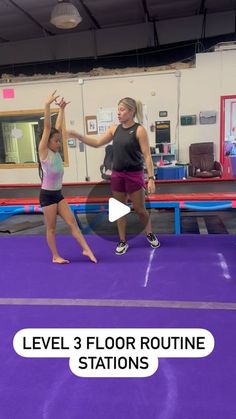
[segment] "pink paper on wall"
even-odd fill
[[[5,88],[7,89],[3,89],[3,98],[6,99],[14,98],[15,96],[15,92],[13,88]]]

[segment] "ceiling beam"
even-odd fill
[[[3,43],[8,42],[10,41],[0,36],[0,42]]]
[[[83,0],[79,0],[79,2],[76,0],[73,1],[77,3],[77,4],[80,3],[85,11],[87,15],[94,25],[95,28],[97,29],[101,29],[101,26],[100,25],[91,12],[89,8],[85,5]]]
[[[18,10],[22,13],[37,26],[45,33],[43,34],[50,35],[48,36],[55,35],[50,31],[49,31],[42,26],[36,19],[34,19],[32,15],[31,15],[24,9],[17,4],[16,4],[14,0],[8,0],[9,3]]]
[[[206,0],[201,0],[200,6],[199,9],[198,14],[203,14],[205,10],[205,8]]]
[[[113,28],[100,29],[95,44],[93,34],[97,30],[92,30],[70,33],[49,37],[43,37],[36,39],[28,39],[23,41],[6,43],[0,43],[0,66],[23,63],[27,63],[54,62],[62,60],[83,59],[105,56],[109,54],[114,54],[132,50],[142,49],[154,45],[153,38],[150,39],[152,26],[148,21],[144,23]]]
[[[149,21],[150,22],[151,21],[149,12],[147,4],[147,1],[146,0],[142,0],[142,4],[145,15],[145,19],[146,17],[148,22]]]
[[[158,36],[157,29],[158,22],[155,22],[154,20],[153,25],[153,31],[154,43],[155,47],[158,47],[159,45],[159,40]]]
[[[153,33],[154,45],[157,47],[159,44],[158,34],[157,32],[156,21],[153,19],[151,19],[148,8],[147,2],[146,0],[142,0],[142,4],[145,15],[145,21],[148,22],[152,22],[153,24]]]
[[[206,26],[206,21],[207,9],[204,9],[203,19],[202,26],[201,39],[204,39],[205,38]]]

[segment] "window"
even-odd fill
[[[230,96],[222,96],[221,99],[221,162],[224,163],[225,157],[231,155],[236,155],[236,98],[235,94]]]
[[[43,126],[44,110],[36,110],[34,111],[0,112],[0,168],[7,168],[11,167],[16,168],[35,167],[38,163],[38,147]],[[65,165],[68,165],[68,158],[66,142],[65,130],[61,130],[63,132],[60,152]],[[51,116],[52,126],[55,126],[56,119],[58,113],[58,109],[52,110]]]

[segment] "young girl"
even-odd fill
[[[146,237],[152,248],[158,248],[160,243],[152,230],[150,217],[145,207],[145,196],[144,187],[145,189],[143,161],[145,161],[148,177],[147,191],[151,194],[155,192],[155,182],[154,171],[147,132],[141,123],[142,104],[129,97],[125,97],[118,102],[118,115],[119,125],[112,125],[106,132],[106,133],[98,138],[93,138],[82,135],[74,131],[69,131],[68,136],[77,138],[84,143],[95,148],[113,141],[113,166],[111,178],[111,186],[114,198],[126,205],[128,196],[131,200],[134,208],[145,229]],[[120,240],[114,252],[118,255],[124,255],[128,249],[128,244],[126,240],[126,218],[123,217],[117,220],[118,231]],[[135,116],[141,122],[135,123]]]
[[[58,213],[70,227],[72,234],[83,249],[83,255],[88,257],[92,262],[96,263],[97,261],[93,253],[87,243],[78,227],[77,223],[73,214],[63,196],[61,192],[63,173],[64,172],[62,159],[59,153],[63,119],[64,117],[64,110],[67,104],[63,98],[57,103],[58,96],[55,91],[48,99],[45,104],[44,117],[44,127],[42,136],[39,145],[39,154],[42,176],[42,183],[40,193],[40,204],[43,210],[47,231],[47,242],[52,254],[52,262],[62,264],[69,263],[69,261],[60,256],[57,249],[55,238],[56,222]],[[50,106],[54,101],[59,107],[59,111],[56,123],[55,128],[51,128],[51,123]]]

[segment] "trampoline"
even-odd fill
[[[147,197],[146,198],[146,209],[158,209],[162,208],[167,209],[173,209],[174,213],[174,218],[175,234],[181,234],[181,209],[204,211],[215,211],[229,209],[234,209],[236,206],[235,193],[225,193],[210,193],[166,194],[153,194]],[[105,217],[108,211],[108,202],[110,195],[106,196],[97,196],[97,189],[101,188],[96,185],[95,194],[93,193],[89,196],[65,197],[66,200],[74,214],[81,229],[82,229],[79,218],[79,214],[98,213],[98,219],[103,212]],[[5,220],[13,215],[22,214],[42,213],[42,210],[39,204],[38,198],[32,197],[34,198],[4,198],[0,199],[0,222]]]
[[[211,180],[203,179],[194,179],[170,181],[160,181],[156,182],[156,194],[146,197],[146,208],[151,209],[172,209],[174,213],[174,225],[175,233],[179,235],[181,232],[181,210],[196,211],[218,211],[236,208],[236,185],[234,180],[216,178]],[[110,182],[83,182],[81,183],[71,183],[63,185],[63,192],[67,201],[75,215],[80,228],[85,233],[90,230],[90,225],[84,230],[79,218],[79,214],[98,213],[98,222],[103,211],[106,214],[108,206],[108,200],[111,195]],[[3,221],[13,215],[35,213],[41,213],[42,211],[39,205],[38,196],[40,185],[1,185],[0,190],[0,221]]]

